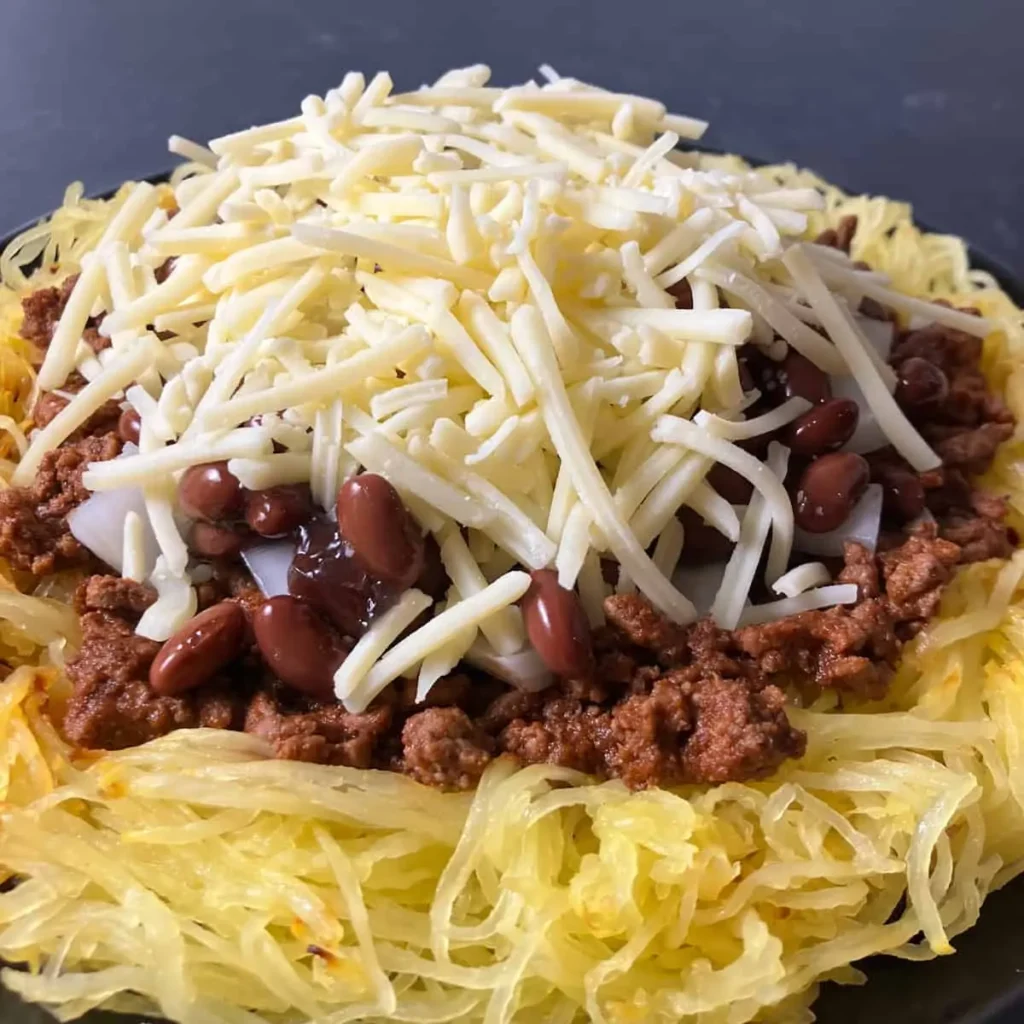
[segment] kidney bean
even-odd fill
[[[312,504],[309,489],[306,485],[291,485],[270,488],[250,493],[246,498],[245,519],[251,529],[259,535],[267,537],[277,537],[290,533],[312,517]]]
[[[415,587],[435,600],[439,601],[446,595],[451,583],[441,558],[439,545],[432,534],[426,534],[424,538],[424,554],[423,567],[415,583]]]
[[[797,525],[809,532],[822,533],[836,529],[844,522],[868,485],[870,478],[869,464],[862,456],[847,452],[839,452],[824,455],[814,460],[807,468],[800,479],[795,502],[795,517]]]
[[[921,357],[913,356],[903,361],[898,367],[895,397],[899,405],[907,409],[920,410],[935,406],[944,400],[949,392],[949,381],[942,369],[933,363]]]
[[[746,504],[750,499],[753,489],[751,482],[722,463],[716,463],[709,471],[706,478],[708,484],[712,487],[724,498],[732,504]]]
[[[201,557],[217,559],[233,559],[238,556],[247,538],[246,532],[235,527],[209,523],[201,520],[194,523],[189,535],[189,548]]]
[[[179,631],[166,641],[151,665],[149,675],[150,687],[161,696],[173,696],[208,682],[223,668],[242,652],[247,630],[246,616],[240,605],[232,601],[222,601],[189,620]]]
[[[217,461],[190,467],[184,472],[179,481],[178,490],[179,503],[185,514],[193,518],[214,521],[234,520],[242,514],[245,494],[240,482],[229,472],[226,461]]]
[[[333,675],[346,658],[349,646],[306,601],[287,595],[280,595],[263,602],[253,615],[253,629],[257,645],[267,665],[282,682],[312,697],[324,700],[334,698]]]
[[[578,598],[574,592],[559,586],[557,573],[552,570],[539,570],[531,573],[532,582],[521,603],[524,622],[531,643],[546,665],[554,674],[567,678],[585,678],[593,671],[594,661],[589,624]]]
[[[123,442],[137,445],[139,441],[141,424],[140,414],[134,409],[129,407],[123,410],[118,420],[117,429],[118,434]]]
[[[926,503],[925,492],[918,476],[910,470],[893,467],[880,476],[883,489],[883,511],[904,521],[914,520],[924,511]]]
[[[684,278],[669,287],[665,290],[673,297],[676,309],[693,309],[693,298],[691,286],[687,280]]]
[[[827,375],[813,363],[796,350],[791,348],[779,367],[778,373],[784,396],[787,399],[797,396],[804,398],[816,405],[828,401],[831,397],[831,388]]]
[[[682,506],[675,515],[684,527],[684,544],[678,564],[688,566],[698,566],[727,561],[731,555],[735,545],[718,530],[706,522],[698,513],[688,506]]]
[[[417,580],[424,565],[424,544],[421,532],[391,484],[378,474],[363,473],[351,478],[342,485],[337,495],[337,515],[340,532],[351,545],[356,555],[378,576],[407,588]]]
[[[874,299],[869,297],[864,297],[859,304],[858,312],[864,317],[884,322],[889,322],[894,320],[894,316],[891,310],[890,310]]]
[[[786,431],[786,444],[798,455],[810,457],[837,450],[850,440],[856,429],[859,416],[858,404],[849,398],[830,399],[806,412],[791,423]]]

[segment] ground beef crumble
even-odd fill
[[[121,410],[117,402],[108,401],[61,445],[45,454],[31,487],[13,487],[0,492],[0,555],[13,569],[42,577],[67,568],[89,565],[95,560],[72,536],[67,525],[67,515],[90,496],[80,481],[88,463],[114,459],[120,452],[123,444],[116,431]],[[23,299],[22,336],[45,350],[78,276],[71,276],[59,285],[38,290]],[[85,379],[75,371],[58,392],[43,393],[32,408],[36,427],[46,427],[69,402],[65,395],[74,394],[87,385]],[[91,332],[100,337],[91,327],[85,333],[88,342]]]
[[[492,745],[488,736],[459,707],[433,707],[416,713],[407,719],[402,729],[403,759],[404,770],[418,781],[425,784],[447,788],[468,789],[476,784],[490,760]]]
[[[44,350],[50,343],[54,331],[78,278],[76,274],[68,277],[58,285],[36,290],[22,299],[23,320],[20,331],[22,337]]]
[[[44,455],[34,483],[28,488],[13,487],[0,492],[0,554],[14,569],[42,576],[67,568],[88,564],[93,559],[71,534],[67,522],[67,515],[87,498],[90,492],[82,485],[82,475],[89,463],[112,459],[121,452],[122,442],[115,432],[84,436],[66,443]]]
[[[134,633],[139,616],[157,597],[150,587],[115,577],[92,577],[79,586],[74,603],[81,617],[82,643],[77,655],[69,661],[67,671],[74,688],[65,713],[64,732],[70,740],[85,748],[119,749],[134,746],[177,729],[198,727],[231,728],[240,726],[239,699],[229,682],[212,683],[180,697],[156,696],[148,685],[148,668],[162,645]]]
[[[58,391],[46,392],[39,396],[32,410],[32,417],[35,427],[42,428],[46,426],[67,406],[70,399],[64,396],[74,395],[86,386],[87,382],[76,370]],[[99,434],[115,431],[122,411],[120,402],[110,399],[105,402],[85,423],[69,436],[69,440],[74,441],[90,435]]]
[[[896,340],[889,359],[897,371],[908,358],[921,357],[941,369],[949,381],[949,394],[939,403],[918,416],[915,424],[943,461],[942,468],[920,475],[928,508],[937,520],[940,536],[961,546],[961,563],[1008,556],[1016,545],[1010,529],[1003,521],[1007,508],[1002,498],[979,491],[969,480],[989,470],[999,446],[1014,434],[1014,418],[1002,400],[989,389],[981,371],[982,339],[943,325],[933,324],[903,333]],[[890,449],[873,455],[870,460],[875,467],[897,466],[908,469]]]
[[[246,712],[244,730],[267,739],[278,758],[361,768],[374,766],[376,748],[392,724],[392,710],[386,706],[376,707],[362,714],[351,714],[339,703],[330,704],[297,698],[282,687],[273,685],[254,694]]]

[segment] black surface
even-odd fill
[[[81,176],[92,191],[166,165],[165,138],[172,132],[204,138],[253,122],[290,115],[304,94],[333,86],[349,68],[392,70],[399,88],[416,86],[451,65],[487,61],[502,82],[521,81],[543,60],[570,74],[664,99],[674,110],[711,119],[710,143],[768,159],[795,159],[842,183],[914,200],[921,218],[963,235],[1024,277],[1024,244],[1018,188],[1024,177],[1024,142],[1018,105],[1024,96],[1024,66],[1019,53],[1024,10],[1018,0],[723,0],[652,2],[636,0],[513,0],[501,4],[455,0],[391,0],[385,4],[339,0],[176,0],[159,3],[130,0],[0,0],[0,181],[0,226],[20,222],[53,206],[68,179]]]
[[[663,99],[673,110],[711,119],[710,144],[770,160],[791,159],[847,186],[913,200],[919,219],[964,236],[1024,281],[1024,240],[1018,190],[1024,177],[1024,142],[1018,106],[1024,94],[1024,64],[1019,55],[1024,9],[1018,0],[774,0],[675,0],[671,3],[547,0],[518,0],[503,4],[400,0],[374,4],[329,0],[181,0],[159,4],[134,0],[0,0],[0,230],[52,208],[67,182],[78,177],[93,192],[168,165],[164,140],[174,132],[201,140],[248,124],[290,115],[304,94],[335,86],[347,69],[390,69],[399,88],[413,87],[455,64],[489,62],[499,83],[523,80],[544,60],[566,73]],[[883,960],[868,965],[873,982],[864,989],[829,989],[817,1006],[824,1024],[859,1024],[896,1018],[903,1024],[1006,1024],[1024,1019],[1024,885],[993,897],[975,931],[957,940],[958,956],[920,965]],[[0,992],[1,1024],[42,1024],[50,1018]],[[89,1024],[125,1024],[126,1017],[94,1014]]]

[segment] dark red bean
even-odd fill
[[[857,230],[858,222],[858,217],[855,215],[845,215],[839,222],[836,229],[836,247],[845,252],[850,253],[852,242]]]
[[[828,532],[841,526],[867,487],[870,480],[870,470],[867,461],[861,456],[847,451],[822,455],[809,465],[800,479],[795,501],[795,518],[798,526],[809,532],[818,533]]]
[[[431,597],[436,601],[440,601],[446,594],[451,583],[441,558],[439,545],[432,534],[426,534],[424,538],[424,556],[423,567],[415,583],[416,588]]]
[[[123,410],[118,420],[117,431],[119,436],[123,442],[137,445],[139,441],[141,424],[140,414],[134,409],[129,407]]]
[[[943,401],[949,393],[949,381],[942,369],[924,358],[913,356],[903,361],[898,367],[895,397],[901,407],[915,411],[934,407]]]
[[[320,700],[333,698],[333,676],[346,657],[349,649],[347,644],[307,602],[292,596],[282,595],[271,598],[260,605],[253,616],[253,630],[259,650],[269,668],[283,683]]]
[[[882,477],[883,497],[883,512],[904,521],[910,521],[921,515],[926,505],[925,491],[918,476],[909,470],[895,468],[887,471]]]
[[[831,398],[831,388],[827,375],[812,362],[794,349],[790,349],[783,361],[779,366],[778,373],[784,396],[787,399],[798,396],[806,399],[816,405],[823,403]]]
[[[693,298],[691,286],[687,280],[684,278],[669,287],[665,290],[673,297],[677,309],[693,309]]]
[[[246,498],[245,519],[251,529],[263,537],[278,537],[288,534],[310,519],[313,513],[310,491],[306,484],[274,487],[250,493]]]
[[[895,319],[891,310],[890,310],[871,297],[866,297],[861,300],[858,311],[864,317],[884,322],[889,322]]]
[[[684,544],[680,559],[680,565],[693,566],[705,565],[727,561],[730,557],[735,545],[719,531],[707,523],[698,513],[688,506],[682,506],[676,514],[684,529]]]
[[[386,580],[409,588],[417,579],[424,565],[424,545],[422,533],[391,484],[380,475],[363,473],[347,480],[340,489],[337,498],[337,515],[340,532],[371,571]]]
[[[214,559],[234,559],[239,555],[248,537],[247,531],[235,527],[210,523],[201,520],[194,523],[189,535],[189,548],[202,557]]]
[[[531,572],[532,583],[521,603],[525,626],[531,643],[549,669],[556,675],[566,678],[585,678],[593,672],[594,662],[589,623],[578,598],[574,592],[559,586],[557,573],[550,569]]]
[[[725,499],[732,504],[742,505],[748,503],[753,491],[753,486],[751,482],[722,463],[716,463],[709,471],[706,478],[708,484]]]
[[[608,586],[615,587],[618,580],[620,568],[619,564],[616,560],[606,557],[600,557],[600,566],[603,580]]]
[[[185,514],[193,518],[214,521],[232,520],[240,517],[243,509],[245,494],[240,482],[229,472],[226,461],[217,461],[191,467],[184,472],[179,481],[178,490],[179,503]]]
[[[161,696],[173,696],[208,682],[223,668],[241,653],[245,642],[247,627],[246,617],[240,605],[232,601],[222,601],[191,619],[163,645],[150,667],[149,680],[151,688]]]
[[[838,398],[829,400],[811,409],[792,422],[787,429],[786,444],[798,455],[810,457],[837,450],[849,441],[856,430],[859,416],[858,404],[850,399]]]

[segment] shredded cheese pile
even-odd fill
[[[4,983],[69,1020],[95,1007],[164,1015],[187,1024],[297,1024],[301,1021],[551,1022],[807,1021],[818,981],[862,982],[853,961],[877,952],[918,960],[951,951],[951,939],[973,924],[986,896],[1024,870],[1024,564],[1019,553],[1010,563],[970,565],[948,588],[939,619],[909,648],[884,702],[832,711],[827,699],[793,716],[810,737],[807,756],[762,783],[630,794],[616,781],[595,785],[560,768],[491,766],[476,794],[441,794],[397,775],[270,761],[258,737],[190,730],[117,755],[75,756],[54,729],[67,688],[59,668],[78,627],[68,601],[75,581],[54,577],[26,595],[0,570],[0,659],[16,669],[0,686],[0,866],[22,882],[0,896],[0,958],[29,964],[30,973],[5,971]],[[330,299],[361,273],[431,306],[443,277],[335,265],[319,254],[255,272],[246,287],[176,299],[178,340],[149,347],[159,354],[146,428],[165,422],[175,447],[234,436],[195,427],[200,402],[222,376],[207,409],[224,404],[238,373],[244,396],[290,384],[422,326],[428,353],[405,379],[372,379],[312,413],[313,441],[303,450],[288,416],[272,418],[274,438],[291,438],[325,504],[354,459],[346,446],[378,435],[394,464],[436,474],[454,511],[506,496],[547,536],[530,478],[498,450],[466,463],[505,423],[469,372],[446,376],[455,357],[427,321],[378,307],[356,287],[347,306]],[[969,269],[961,240],[918,232],[904,203],[844,194],[793,166],[752,170],[737,159],[672,155],[709,196],[714,182],[743,181],[743,196],[816,191],[824,208],[806,211],[808,237],[851,213],[860,219],[852,258],[868,260],[907,300],[938,299],[979,307],[994,329],[984,340],[985,375],[1024,423],[1024,317],[988,275]],[[714,507],[693,464],[716,454],[648,437],[660,414],[673,412],[664,436],[689,430],[686,411],[668,406],[652,418],[636,415],[655,395],[608,401],[638,360],[653,367],[666,345],[729,354],[733,347],[617,322],[607,372],[598,378],[561,373],[581,431],[610,493],[632,496],[627,522],[663,478],[695,479],[690,499]],[[553,551],[559,569],[577,564],[584,593],[600,529],[544,444],[542,387],[513,341],[512,319],[545,317],[516,259],[493,276],[517,284],[519,298],[442,303],[505,383],[505,399],[531,424],[564,522]],[[33,376],[16,333],[20,295],[78,269],[139,188],[127,185],[110,203],[92,202],[72,188],[56,217],[19,240],[0,263],[2,395],[8,414],[23,428]],[[434,518],[455,590],[445,612],[508,576],[519,556],[493,519],[460,532],[457,517],[405,490],[417,515]],[[360,214],[356,223],[403,229],[404,248],[459,264],[444,223]],[[1024,528],[1020,437],[1003,446],[985,484],[1010,497],[1013,525]],[[188,166],[155,196],[164,211],[176,187],[183,212],[222,172]],[[617,100],[606,139],[659,126],[659,110]],[[265,231],[287,216],[289,189],[264,183],[252,192],[244,223],[269,207]],[[644,424],[619,444],[650,452],[635,476],[602,453],[632,416]],[[493,650],[516,649],[518,621],[509,607],[478,624]],[[322,278],[261,340],[245,344],[261,315],[270,319],[308,271]],[[646,537],[658,566],[671,564],[682,538],[648,512]],[[127,258],[138,299],[156,291],[140,253],[162,222],[142,227]],[[813,562],[776,581],[786,599],[828,584]],[[222,317],[234,332],[212,340],[188,318]],[[258,168],[303,157],[283,146],[239,166]],[[402,184],[366,177],[355,194],[402,194]],[[806,308],[780,285],[766,291],[814,328]],[[728,407],[705,382],[699,403],[726,423]],[[737,248],[720,270],[759,282],[764,263],[739,271]],[[599,343],[582,322],[565,316],[580,351]],[[183,344],[194,345],[196,370],[169,371]],[[296,121],[262,136],[270,149],[301,131]],[[429,433],[436,420],[464,447],[445,449]],[[513,345],[486,349],[493,316]],[[142,473],[149,502],[161,500],[159,473]],[[408,99],[363,105],[376,121]],[[344,346],[316,329],[321,316],[349,338]],[[95,381],[120,354],[94,364],[75,355]],[[544,238],[538,271],[565,237]],[[401,415],[402,431],[360,429]],[[653,308],[628,289],[618,308]],[[203,149],[175,141],[177,152],[213,162]],[[549,279],[559,310],[567,276]],[[595,317],[616,305],[584,296]],[[453,653],[448,644],[427,657],[433,668]],[[333,140],[351,115],[348,106],[327,132]],[[29,281],[18,268],[46,253]],[[636,266],[625,238],[615,259]],[[763,532],[767,498],[750,522]],[[464,78],[437,88],[482,89]],[[265,454],[231,456],[267,467]],[[15,474],[14,460],[0,464],[3,481]]]
[[[36,227],[7,251],[0,272],[13,288],[25,283],[21,268],[40,254],[81,270],[38,375],[40,389],[59,388],[75,368],[90,382],[25,448],[11,480],[28,485],[42,458],[109,398],[122,398],[142,416],[139,452],[88,468],[83,483],[95,492],[135,491],[121,566],[154,583],[160,598],[138,627],[150,639],[168,638],[196,609],[183,521],[175,502],[175,477],[193,464],[219,459],[250,489],[308,481],[319,504],[331,510],[339,482],[361,467],[391,479],[424,529],[437,535],[453,585],[446,607],[383,662],[388,647],[426,607],[414,593],[374,626],[336,678],[337,695],[357,711],[398,674],[419,671],[421,692],[465,651],[507,658],[523,649],[524,633],[515,605],[528,584],[522,571],[555,566],[562,586],[577,587],[591,622],[602,621],[602,554],[619,563],[619,591],[638,590],[676,622],[696,619],[695,603],[670,577],[685,539],[675,513],[685,503],[738,545],[711,609],[722,627],[855,599],[853,587],[820,587],[820,574],[790,577],[785,602],[752,610],[746,600],[764,547],[769,549],[766,582],[774,586],[787,568],[793,544],[793,511],[784,489],[785,454],[766,467],[735,442],[783,426],[808,408],[799,398],[752,422],[742,412],[758,396],[741,389],[736,347],[749,340],[781,356],[777,335],[832,376],[852,375],[883,435],[920,471],[939,461],[892,399],[893,377],[852,316],[864,296],[984,336],[990,323],[895,291],[885,274],[859,271],[845,255],[801,242],[827,201],[820,188],[781,183],[763,172],[711,166],[675,147],[707,127],[646,98],[616,94],[544,70],[547,83],[494,89],[485,66],[448,72],[433,85],[396,95],[389,75],[348,74],[335,90],[303,100],[300,116],[213,139],[207,147],[172,136],[171,150],[189,159],[168,190],[142,182],[126,187],[99,223],[74,192],[50,231]],[[752,481],[757,495],[743,518],[703,478],[720,461]],[[81,338],[90,315],[113,344],[96,356]],[[694,308],[678,309],[669,289],[688,284]],[[68,240],[66,224],[84,220],[86,228]],[[170,259],[174,268],[161,284],[155,271]]]

